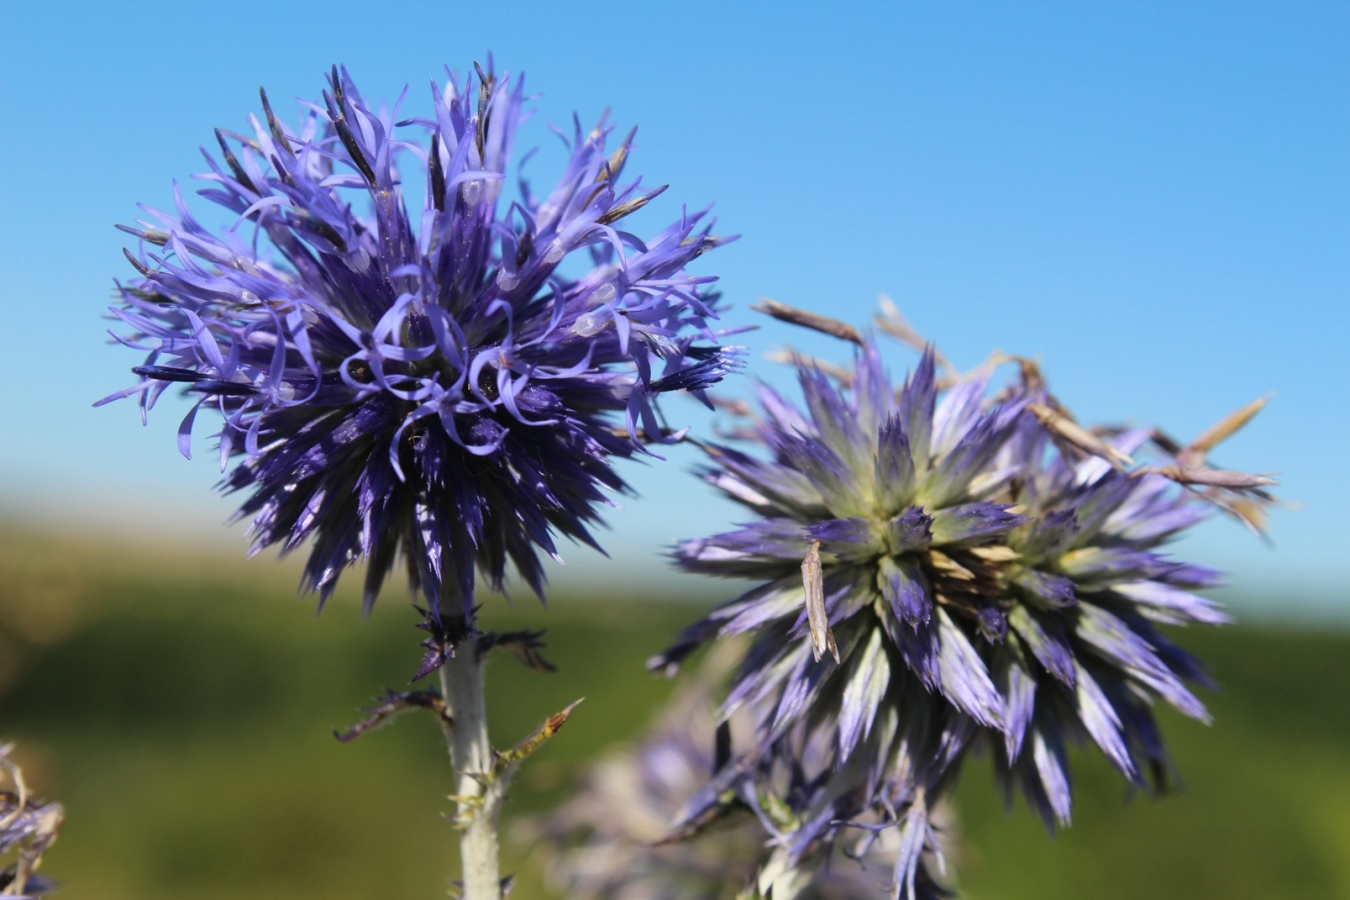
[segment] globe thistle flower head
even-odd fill
[[[923,791],[936,791],[979,725],[1001,730],[1005,704],[974,642],[999,624],[975,599],[988,587],[992,544],[1025,521],[1012,505],[996,499],[1010,473],[993,464],[1025,410],[1020,397],[984,404],[990,372],[982,370],[939,390],[934,352],[928,351],[902,388],[893,388],[874,343],[863,339],[845,386],[833,383],[815,364],[797,364],[806,410],[799,410],[767,386],[760,389],[763,416],[752,433],[767,451],[767,460],[721,444],[707,448],[715,464],[705,475],[719,489],[764,517],[740,530],[679,545],[675,558],[686,570],[756,579],[764,582],[692,627],[681,642],[653,663],[667,668],[710,637],[750,633],[757,636],[729,689],[724,715],[745,707],[760,709],[758,749],[743,776],[760,785],[771,771],[787,772],[796,813],[767,823],[783,876],[852,826],[871,830],[895,825],[897,811],[909,809],[908,827],[898,828],[897,881],[910,896],[929,896],[937,889],[920,866],[925,850],[939,851]],[[716,805],[722,785],[713,784],[702,796],[706,808]],[[809,748],[817,764],[803,766]]]
[[[181,383],[197,401],[179,427],[179,448],[188,456],[195,416],[206,407],[224,419],[218,438],[222,471],[232,457],[244,457],[224,478],[223,489],[247,494],[238,515],[251,519],[255,547],[312,545],[303,582],[326,600],[347,564],[367,559],[367,607],[399,555],[434,616],[473,619],[475,570],[500,588],[508,562],[542,595],[541,553],[557,557],[555,534],[595,546],[591,528],[608,493],[626,488],[610,463],[642,451],[642,442],[668,440],[654,407],[658,394],[680,390],[697,395],[739,365],[739,350],[718,345],[717,296],[685,268],[718,243],[701,213],[686,214],[646,241],[623,229],[622,220],[662,192],[622,178],[634,135],[608,151],[609,125],[573,129],[561,178],[545,195],[534,196],[522,180],[520,200],[509,201],[504,185],[525,100],[522,82],[488,68],[471,80],[431,84],[432,115],[409,119],[365,101],[345,70],[333,69],[327,88],[296,128],[283,124],[266,99],[249,135],[217,132],[219,155],[206,154],[209,187],[200,194],[235,217],[233,226],[214,232],[193,216],[175,187],[176,212],[148,211],[151,219],[127,230],[143,242],[139,253],[126,253],[140,278],[118,288],[121,302],[112,312],[131,332],[115,339],[146,354],[137,384],[100,402],[136,395],[144,416],[165,389]],[[410,213],[403,192],[407,172],[419,169],[426,182],[424,206]]]
[[[1217,440],[1209,433],[1184,448],[1155,431],[1083,428],[1072,421],[1032,364],[1021,360],[1019,379],[991,393],[997,358],[969,374],[938,377],[936,351],[927,345],[916,369],[898,389],[887,379],[876,343],[845,325],[780,307],[769,312],[852,340],[858,345],[852,369],[836,371],[798,359],[803,408],[761,386],[761,415],[738,433],[759,446],[759,454],[720,444],[708,445],[707,481],[760,518],[731,532],[685,542],[674,551],[677,564],[690,571],[755,580],[754,587],[697,622],[651,665],[669,670],[704,642],[747,634],[754,638],[728,688],[723,716],[748,706],[759,713],[755,744],[741,772],[797,767],[822,741],[832,755],[799,784],[801,814],[770,832],[788,870],[850,828],[897,830],[896,896],[923,894],[920,858],[939,849],[928,809],[948,792],[970,750],[988,743],[997,775],[1009,788],[1018,783],[1049,824],[1069,821],[1071,799],[1066,744],[1090,740],[1132,783],[1165,784],[1167,760],[1150,704],[1160,698],[1192,718],[1208,719],[1188,685],[1208,683],[1202,668],[1157,626],[1228,621],[1213,603],[1191,592],[1217,583],[1217,572],[1166,558],[1161,546],[1218,507],[1256,523],[1271,479],[1207,467],[1204,456]],[[713,781],[692,816],[705,815],[723,786]],[[1230,434],[1255,412],[1248,408],[1211,433]],[[1159,463],[1139,466],[1131,455],[1155,444]]]
[[[805,363],[797,369],[807,411],[802,413],[767,386],[760,389],[764,416],[755,433],[772,458],[760,459],[726,445],[708,447],[716,466],[705,474],[719,489],[764,517],[733,532],[683,543],[676,551],[677,563],[691,571],[764,580],[765,584],[711,615],[658,662],[669,664],[712,634],[760,633],[727,700],[729,709],[782,693],[770,717],[769,734],[782,735],[803,718],[820,715],[819,697],[830,693],[848,696],[833,727],[841,760],[847,760],[876,722],[892,678],[913,677],[978,722],[998,728],[1004,707],[991,679],[957,619],[969,620],[973,628],[990,627],[966,597],[979,587],[969,568],[982,569],[983,548],[1025,521],[1011,505],[990,500],[1007,476],[991,466],[1002,445],[1013,434],[1024,404],[1017,398],[986,409],[980,402],[987,384],[987,371],[959,381],[939,399],[934,358],[929,352],[899,392],[892,389],[874,344],[861,348],[849,388],[838,387],[816,368]],[[833,644],[837,665],[818,664]],[[869,674],[859,680],[848,673],[861,667]]]

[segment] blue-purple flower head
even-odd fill
[[[739,364],[737,350],[718,345],[716,295],[685,267],[719,243],[701,214],[687,214],[646,240],[624,230],[623,219],[660,193],[623,176],[633,134],[609,150],[610,127],[574,128],[563,173],[547,194],[534,195],[522,178],[517,201],[504,185],[525,99],[521,81],[478,70],[476,79],[432,84],[430,114],[408,119],[365,102],[345,71],[335,68],[323,96],[295,127],[281,122],[263,96],[263,117],[246,136],[218,131],[219,156],[206,152],[209,188],[199,194],[230,213],[233,225],[214,231],[195,218],[175,188],[176,212],[147,209],[151,219],[126,230],[142,239],[139,253],[126,253],[140,277],[119,289],[121,304],[112,311],[131,331],[117,340],[146,354],[136,385],[107,399],[136,395],[144,414],[165,390],[180,384],[197,400],[178,431],[186,456],[195,418],[203,408],[220,414],[219,458],[245,457],[222,482],[226,490],[248,493],[239,515],[251,518],[255,548],[313,542],[304,582],[326,599],[346,565],[365,557],[367,605],[400,555],[434,615],[472,618],[475,570],[499,587],[509,561],[536,592],[543,590],[539,551],[557,557],[554,534],[595,545],[590,529],[608,492],[625,489],[611,462],[635,454],[643,442],[669,439],[653,404],[663,391],[701,392]],[[409,173],[420,169],[426,192],[422,209],[409,211],[402,190]]]
[[[743,633],[755,638],[729,688],[724,715],[747,705],[762,709],[753,759],[794,762],[823,734],[834,755],[819,771],[795,829],[776,836],[790,863],[852,829],[889,825],[900,830],[895,893],[917,897],[920,853],[937,848],[927,809],[949,789],[968,750],[983,742],[993,745],[996,770],[1053,823],[1070,818],[1070,780],[1064,753],[1066,743],[1090,738],[1122,773],[1142,786],[1166,773],[1166,757],[1150,705],[1160,698],[1194,719],[1207,714],[1187,685],[1206,682],[1200,665],[1160,632],[1157,625],[1227,621],[1213,603],[1191,592],[1215,584],[1216,572],[1167,559],[1159,547],[1207,514],[1200,494],[1231,510],[1261,505],[1269,479],[1208,468],[1203,456],[1224,429],[1183,449],[1154,432],[1089,430],[1075,424],[1046,389],[1036,366],[1023,362],[1020,378],[991,396],[992,366],[940,380],[931,347],[901,388],[892,387],[875,344],[859,336],[854,368],[833,379],[812,363],[798,364],[804,411],[765,386],[760,389],[762,412],[748,432],[763,454],[712,444],[707,480],[760,517],[734,531],[680,544],[675,557],[685,570],[754,580],[759,584],[694,625],[654,665],[670,668],[701,643]],[[1137,466],[1129,455],[1151,439],[1164,449],[1159,465]]]

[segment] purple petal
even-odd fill
[[[951,451],[937,458],[935,465],[920,481],[920,495],[932,508],[942,507],[967,497],[969,484],[987,468],[1004,443],[1013,433],[1013,426],[1022,411],[1019,404],[1006,404],[985,415],[969,429]]]
[[[877,571],[877,587],[899,621],[914,629],[929,622],[932,613],[933,603],[926,578],[917,560],[906,556],[896,557],[884,557],[879,560]]]
[[[1024,596],[1040,609],[1061,609],[1071,607],[1077,603],[1074,581],[1068,577],[1046,573],[1035,569],[1023,569],[1012,578],[1013,582],[1025,592]]]
[[[187,459],[191,459],[191,433],[196,415],[202,404],[207,401],[203,399],[191,407],[181,422],[177,434],[177,447],[180,453]]]
[[[1036,681],[1020,658],[1020,653],[1004,650],[999,653],[994,667],[997,686],[1004,699],[1006,716],[1005,749],[1009,763],[1016,761],[1020,753],[1024,738],[1035,711]]]
[[[804,475],[823,498],[829,498],[828,506],[831,512],[840,517],[865,514],[869,506],[864,495],[864,487],[853,474],[847,465],[830,446],[819,440],[797,436],[783,436],[776,447],[782,462]]]
[[[905,431],[905,419],[898,413],[888,418],[880,428],[873,476],[883,508],[894,509],[912,501],[915,487],[915,464],[911,454],[911,447]]]
[[[856,412],[825,375],[813,366],[802,365],[797,369],[803,396],[815,426],[817,438],[841,459],[848,459],[861,451],[866,446],[858,424]]]
[[[1182,685],[1181,681],[1161,659],[1147,640],[1133,630],[1125,621],[1094,605],[1084,604],[1080,610],[1074,630],[1080,639],[1100,656],[1139,682],[1151,688],[1184,714],[1201,721],[1209,722],[1208,713],[1198,699]]]
[[[928,845],[936,843],[934,832],[929,822],[926,804],[921,794],[910,805],[900,826],[900,843],[895,867],[896,897],[900,900],[920,900],[915,883],[923,851]]]
[[[915,464],[921,468],[926,468],[931,454],[931,441],[936,394],[936,382],[934,354],[931,347],[926,349],[919,365],[909,378],[901,394],[898,413],[900,419],[904,424],[904,434],[907,439]]]
[[[1080,529],[1073,509],[1057,509],[1042,513],[1031,520],[1021,532],[1015,545],[1024,558],[1034,562],[1060,557],[1071,545]]]
[[[913,506],[891,520],[887,525],[888,544],[892,553],[898,555],[913,551],[926,550],[932,541],[932,519],[921,507]]]
[[[940,648],[938,660],[942,693],[964,712],[983,725],[1001,730],[1004,726],[1003,702],[992,682],[984,663],[962,631],[953,624],[943,608],[937,607],[937,619]]]
[[[929,691],[938,689],[941,677],[939,662],[940,648],[937,627],[928,619],[922,620],[914,627],[905,627],[897,616],[895,620],[883,619],[882,623],[892,643],[898,650],[907,667],[917,676],[920,683]]]
[[[887,656],[883,649],[882,631],[873,629],[862,652],[854,656],[840,702],[838,731],[839,755],[841,762],[849,758],[860,739],[870,734],[877,711],[886,693],[890,679],[890,668]]]
[[[1080,721],[1094,741],[1117,768],[1128,777],[1134,777],[1138,771],[1123,738],[1120,719],[1106,695],[1085,668],[1077,665],[1074,702]]]
[[[977,612],[977,621],[980,634],[990,642],[996,644],[1001,642],[1005,639],[1007,632],[1007,610],[997,606],[981,606]]]
[[[1070,825],[1072,796],[1068,771],[1068,762],[1062,743],[1038,726],[1032,730],[1032,758],[1039,781],[1039,786],[1048,805],[1046,812],[1052,813],[1054,820],[1065,826]],[[1046,827],[1053,827],[1053,821],[1046,815]]]
[[[948,390],[935,410],[933,418],[934,422],[933,455],[942,455],[950,452],[978,422],[983,411],[982,401],[988,385],[988,370],[982,370],[961,378]]]
[[[1058,621],[1036,615],[1025,608],[1017,606],[1009,614],[1009,623],[1047,672],[1067,686],[1073,686],[1075,682],[1074,654],[1061,625]]]
[[[1028,519],[1024,516],[1010,512],[1013,506],[986,502],[975,502],[936,510],[932,515],[932,541],[938,545],[972,545],[995,540]]]
[[[1225,613],[1217,602],[1163,583],[1154,581],[1138,581],[1112,585],[1113,591],[1146,608],[1143,612],[1170,624],[1181,624],[1186,621],[1216,625],[1229,624],[1234,620]]]

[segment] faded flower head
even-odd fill
[[[687,214],[644,241],[619,223],[662,191],[620,181],[633,135],[607,154],[608,125],[570,135],[566,165],[553,189],[536,197],[522,179],[518,202],[502,195],[524,99],[522,82],[478,69],[476,82],[432,84],[430,115],[409,120],[365,102],[344,70],[334,69],[322,98],[295,128],[281,122],[263,95],[263,118],[247,136],[217,131],[220,156],[206,155],[211,186],[200,194],[236,217],[232,227],[213,231],[192,216],[179,194],[176,213],[147,209],[151,220],[125,230],[142,239],[141,252],[126,254],[140,277],[118,288],[121,303],[111,313],[131,330],[115,339],[146,354],[136,385],[99,402],[137,395],[143,416],[165,389],[181,383],[197,400],[179,428],[179,447],[187,456],[194,419],[203,408],[220,413],[220,464],[243,455],[221,486],[248,494],[238,515],[251,518],[255,549],[313,541],[303,583],[326,600],[343,569],[359,557],[369,560],[364,602],[371,604],[400,553],[437,623],[441,615],[472,620],[475,569],[499,587],[509,560],[535,592],[543,590],[539,551],[556,557],[555,532],[595,546],[590,530],[606,492],[625,489],[610,462],[639,452],[639,439],[665,440],[653,403],[663,391],[701,392],[739,364],[737,349],[720,347],[711,328],[718,298],[684,267],[719,243],[699,214]],[[420,169],[426,185],[424,207],[410,214],[402,191],[408,171]]]
[[[46,851],[56,839],[64,818],[63,810],[60,804],[45,802],[29,794],[19,767],[9,758],[14,746],[0,743],[0,770],[4,775],[0,790],[0,895],[19,898],[44,896],[52,892],[53,884],[36,872]]]
[[[758,877],[774,856],[765,829],[796,815],[793,805],[803,794],[785,772],[767,773],[759,781],[731,776],[736,746],[753,738],[753,718],[746,709],[719,725],[715,712],[713,670],[726,668],[716,661],[676,691],[648,735],[639,743],[603,757],[589,768],[581,788],[553,814],[526,823],[522,837],[547,848],[548,874],[554,889],[569,897],[621,900],[656,897],[668,900],[703,900],[710,897],[756,897]],[[839,852],[811,861],[819,875],[795,895],[803,900],[874,895],[888,884],[896,834],[891,830],[858,860]],[[724,796],[718,806],[707,806],[702,796],[710,791]],[[690,810],[707,807],[708,815],[687,821]]]
[[[707,481],[760,517],[735,531],[679,545],[676,559],[685,570],[755,580],[759,584],[694,625],[653,666],[670,669],[697,646],[715,638],[748,634],[755,640],[731,681],[723,715],[749,705],[759,710],[756,745],[740,768],[752,780],[769,759],[800,766],[805,750],[823,738],[832,754],[810,783],[803,816],[774,835],[788,869],[853,826],[891,826],[900,833],[894,880],[897,897],[922,895],[921,852],[938,849],[928,810],[951,787],[961,763],[981,742],[992,746],[996,771],[1008,785],[1018,784],[1049,823],[1069,821],[1070,787],[1064,744],[1088,738],[1133,782],[1162,781],[1167,761],[1150,705],[1158,697],[1195,719],[1207,714],[1186,684],[1205,682],[1201,666],[1160,632],[1157,625],[1227,621],[1213,603],[1190,592],[1216,583],[1216,572],[1167,559],[1158,548],[1207,513],[1194,499],[1205,493],[1224,509],[1243,510],[1266,501],[1269,479],[1204,467],[1210,436],[1184,449],[1152,431],[1091,431],[1074,424],[1047,389],[1034,365],[1023,362],[1020,379],[990,397],[992,365],[940,383],[931,347],[902,387],[893,389],[874,343],[860,336],[855,366],[832,380],[813,363],[797,364],[806,410],[761,387],[762,414],[747,432],[766,455],[711,444]],[[1152,437],[1166,457],[1156,466],[1136,467],[1129,455]],[[707,815],[720,801],[710,791],[692,816]]]

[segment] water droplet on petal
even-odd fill
[[[610,302],[616,295],[616,287],[611,283],[606,282],[596,289],[591,298],[591,302],[597,305],[603,305]]]
[[[600,332],[605,327],[607,320],[603,316],[593,313],[582,313],[576,320],[571,329],[573,333],[583,337],[590,337]]]

